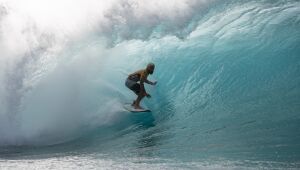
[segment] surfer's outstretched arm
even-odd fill
[[[155,81],[153,82],[146,79],[145,82],[146,83],[152,85],[156,85],[157,83],[157,81]]]

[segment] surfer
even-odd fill
[[[137,98],[134,102],[133,100],[132,106],[136,109],[144,109],[140,106],[140,102],[145,96],[149,98],[152,96],[145,91],[144,83],[146,83],[152,85],[156,85],[157,82],[155,81],[153,82],[148,80],[147,78],[149,74],[153,74],[155,67],[156,66],[152,63],[149,63],[146,68],[146,69],[139,70],[129,75],[126,80],[125,85],[137,95]]]

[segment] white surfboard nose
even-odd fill
[[[126,111],[135,112],[150,112],[152,111],[146,108],[144,109],[136,109],[129,103],[127,103],[123,105],[124,109],[128,110]]]

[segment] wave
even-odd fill
[[[300,4],[296,1],[275,2],[263,1],[238,2],[202,1],[189,0],[181,1],[155,1],[147,2],[128,0],[105,2],[89,1],[31,1],[22,2],[12,1],[1,1],[0,28],[1,32],[0,47],[2,53],[0,65],[0,145],[48,145],[67,142],[78,138],[89,132],[99,133],[108,126],[113,132],[143,122],[144,116],[139,117],[132,122],[131,116],[123,111],[122,104],[133,99],[134,95],[123,85],[127,74],[143,67],[150,61],[156,63],[156,69],[153,78],[159,80],[156,88],[146,86],[154,99],[143,101],[154,112],[146,119],[157,128],[167,126],[172,128],[167,132],[173,134],[172,141],[181,141],[188,138],[183,147],[186,152],[193,146],[203,150],[209,148],[210,152],[231,150],[236,153],[258,152],[256,148],[263,148],[264,156],[272,154],[275,147],[278,154],[288,154],[295,158],[300,157],[296,151],[299,147],[299,98],[300,94],[299,85],[299,47],[300,41],[299,22]]]

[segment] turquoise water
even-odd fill
[[[300,30],[300,2],[291,0],[281,1],[192,1],[118,1],[105,2],[89,1],[36,1],[30,0],[26,2],[8,1],[0,1],[0,72],[0,167],[5,169],[172,169],[300,169]],[[157,87],[145,86],[153,98],[143,100],[143,104],[153,112],[136,114],[126,112],[123,108],[123,103],[131,102],[136,96],[123,85],[128,74],[144,67],[149,62],[154,62],[156,66],[155,73],[149,79],[158,81]]]

